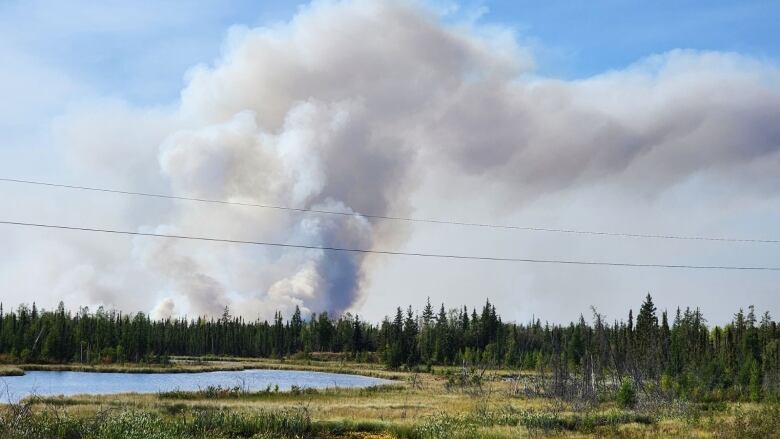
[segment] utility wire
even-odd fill
[[[400,256],[409,256],[433,258],[526,263],[577,265],[651,268],[719,270],[780,271],[780,267],[754,266],[685,265],[681,264],[654,264],[569,260],[495,257],[429,253],[407,252],[324,246],[256,241],[229,239],[186,235],[180,235],[82,227],[9,221],[0,220],[0,225],[6,225],[90,232],[95,232],[111,234],[202,241],[301,249],[310,249],[327,251]]]
[[[151,193],[72,185],[38,181],[4,178],[0,177],[0,182],[8,182],[70,189],[148,197],[228,205],[252,207],[313,214],[321,214],[347,216],[360,216],[371,219],[464,226],[497,229],[530,231],[602,236],[656,239],[753,243],[776,244],[780,243],[780,239],[766,239],[696,236],[684,235],[628,233],[587,230],[508,225],[425,218],[417,218],[370,214],[358,212],[345,212],[264,204],[229,201]]]

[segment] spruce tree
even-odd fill
[[[657,377],[660,371],[659,358],[659,335],[658,320],[656,314],[656,308],[649,293],[642,305],[636,320],[636,329],[635,333],[637,366],[640,368],[639,372],[648,377]]]

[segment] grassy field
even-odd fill
[[[352,438],[427,438],[600,437],[633,438],[658,437],[701,438],[780,437],[780,407],[767,404],[734,404],[642,403],[634,410],[619,409],[611,400],[585,405],[528,395],[525,379],[507,380],[507,372],[487,372],[479,383],[453,384],[441,367],[430,373],[386,372],[376,365],[328,361],[322,362],[228,359],[209,366],[216,367],[243,364],[248,368],[262,367],[364,374],[397,380],[397,384],[361,389],[343,389],[246,392],[240,389],[209,388],[194,392],[41,398],[31,398],[20,404],[1,408],[0,437],[9,438],[190,438],[269,438],[273,437]],[[198,361],[181,360],[174,367],[206,367]]]

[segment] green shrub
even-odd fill
[[[749,392],[750,400],[754,402],[759,402],[761,399],[761,379],[760,370],[757,362],[753,362],[751,366],[750,372],[749,385]]]
[[[623,408],[632,408],[636,405],[637,401],[637,396],[635,387],[631,379],[624,380],[619,389],[617,394],[616,401],[619,406]]]

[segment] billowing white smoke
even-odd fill
[[[756,186],[777,189],[780,142],[780,75],[774,66],[733,54],[677,51],[648,58],[627,69],[579,81],[564,81],[532,77],[532,59],[507,32],[475,25],[449,26],[426,8],[403,2],[319,2],[302,10],[290,23],[272,28],[232,30],[221,59],[213,65],[193,68],[177,109],[163,117],[171,120],[159,147],[159,169],[175,195],[375,214],[410,215],[409,198],[427,172],[455,188],[464,181],[490,188],[490,195],[510,210],[547,193],[599,181],[619,182],[635,191],[656,192],[698,173],[721,173]],[[310,310],[344,311],[355,304],[368,277],[362,255],[145,239],[137,239],[134,252],[143,265],[159,274],[166,297],[157,305],[161,316],[182,312],[218,314],[226,304],[245,316],[266,315],[298,305]],[[392,223],[371,223],[357,215],[348,217],[301,215],[255,208],[180,202],[157,224],[146,228],[160,231],[303,244],[363,248],[392,247],[405,233]]]
[[[169,137],[162,146],[160,161],[163,173],[170,178],[175,193],[186,196],[351,213],[351,206],[361,205],[384,214],[389,203],[381,199],[395,197],[392,181],[387,177],[401,172],[408,160],[402,157],[394,158],[381,149],[382,142],[369,138],[361,105],[347,102],[321,103],[312,101],[292,103],[283,123],[270,132],[259,128],[255,109],[242,110],[227,120],[200,128],[179,131]],[[221,249],[216,255],[201,245],[183,247],[179,242],[146,242],[152,249],[147,265],[174,282],[173,289],[188,298],[189,308],[205,313],[216,313],[231,301],[245,314],[248,310],[265,314],[275,309],[289,310],[295,305],[312,310],[344,311],[356,300],[361,280],[361,255],[313,250],[294,252],[252,248]],[[173,221],[162,230],[213,230],[215,234],[237,236],[243,239],[323,246],[344,246],[352,248],[372,248],[375,231],[362,216],[310,216],[245,207],[224,208],[204,211],[204,205],[180,205]],[[375,167],[370,184],[363,184],[369,170],[360,166]],[[231,290],[239,300],[230,300],[227,295]]]
[[[182,129],[170,135],[161,147],[160,164],[176,195],[330,210],[366,212],[377,215],[406,213],[408,193],[416,180],[409,175],[425,133],[444,101],[466,82],[508,75],[521,63],[513,46],[501,47],[491,40],[467,37],[440,25],[435,17],[416,7],[391,3],[348,3],[314,5],[283,28],[232,31],[224,58],[212,68],[195,68],[178,112]],[[205,247],[170,242],[151,244],[147,266],[159,271],[188,302],[188,309],[215,314],[229,301],[244,313],[268,313],[277,308],[287,311],[296,304],[307,310],[344,311],[357,301],[363,278],[363,255],[317,251],[283,252],[266,249],[233,249],[215,256]],[[181,205],[164,230],[212,230],[214,234],[281,242],[370,249],[378,241],[388,241],[404,231],[389,225],[373,225],[360,216],[303,216],[245,208],[204,211],[203,206]]]

